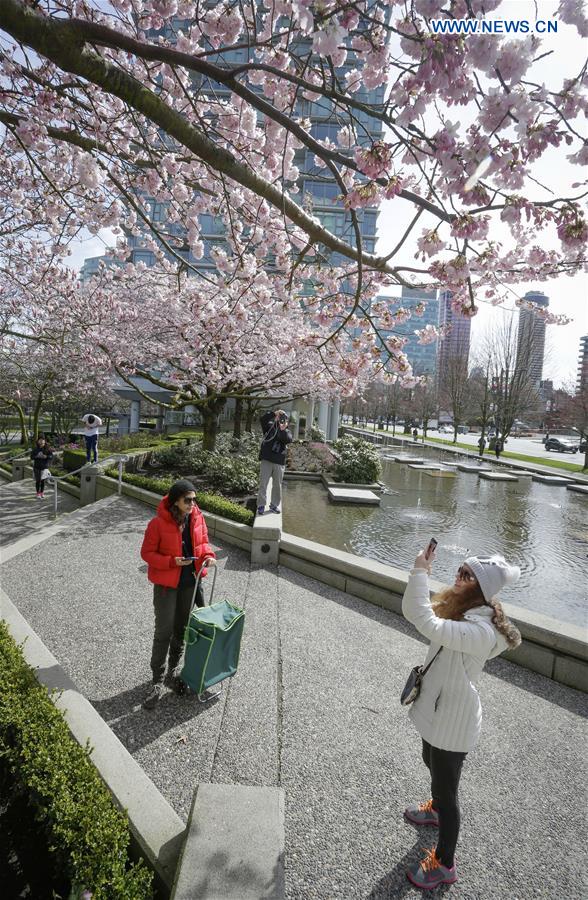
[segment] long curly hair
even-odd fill
[[[431,605],[435,615],[441,618],[459,621],[463,619],[466,612],[480,606],[490,606],[493,610],[492,623],[498,632],[503,635],[510,649],[513,649],[520,645],[522,638],[519,630],[510,621],[505,614],[501,603],[495,598],[489,604],[485,599],[478,582],[474,581],[457,590],[453,587],[449,587],[439,592],[432,597]]]

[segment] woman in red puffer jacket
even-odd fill
[[[195,488],[188,480],[181,480],[174,483],[159,505],[156,516],[147,524],[140,555],[148,565],[148,578],[154,585],[153,601],[155,616],[155,628],[151,660],[153,684],[142,706],[147,709],[154,709],[163,693],[164,680],[172,686],[181,686],[176,674],[184,648],[184,633],[190,613],[196,575],[215,554],[208,541],[207,529],[203,514],[196,504]],[[200,583],[196,595],[196,605],[203,606],[204,600]],[[167,676],[164,678],[167,658]]]

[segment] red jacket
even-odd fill
[[[176,588],[179,582],[182,567],[177,566],[174,558],[183,556],[182,545],[182,529],[173,519],[167,507],[167,496],[159,503],[156,516],[148,523],[141,549],[141,557],[148,565],[148,578],[150,582],[167,587]],[[193,554],[197,559],[193,562],[196,573],[200,571],[205,558],[215,558],[215,554],[208,541],[207,528],[203,514],[197,506],[193,505],[190,513]],[[207,574],[205,569],[203,576]]]

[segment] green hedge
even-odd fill
[[[197,491],[196,496],[197,504],[201,509],[245,525],[253,525],[255,514],[242,506],[215,494],[211,494]],[[145,476],[123,473],[122,477],[124,482],[162,496],[168,492],[172,482],[168,479],[159,479]],[[118,479],[118,470],[114,468],[106,469],[106,474],[113,478]]]
[[[53,704],[46,689],[37,681],[34,671],[25,661],[21,650],[10,636],[5,622],[0,621],[0,669],[2,688],[0,692],[0,752],[11,773],[15,788],[23,791],[35,808],[37,821],[46,834],[48,847],[55,857],[56,869],[65,873],[72,883],[72,898],[78,898],[84,890],[91,892],[92,900],[143,900],[152,896],[152,875],[142,862],[131,866],[128,855],[129,833],[126,816],[118,810],[90,759],[91,749],[79,746],[72,736],[61,712]]]

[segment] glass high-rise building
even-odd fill
[[[546,327],[545,320],[533,309],[521,308],[519,312],[517,343],[516,370],[527,372],[531,381],[539,388],[542,377],[544,359]],[[522,299],[532,302],[535,306],[547,308],[549,304],[549,298],[540,291],[528,291]]]
[[[460,371],[462,366],[467,372],[467,365],[469,357],[471,333],[471,317],[465,315],[452,307],[453,292],[449,291],[441,291],[439,298],[439,323],[441,327],[448,326],[448,334],[438,343],[437,364],[437,372],[439,389],[442,393],[444,386],[444,375],[450,367],[450,360],[459,361]]]

